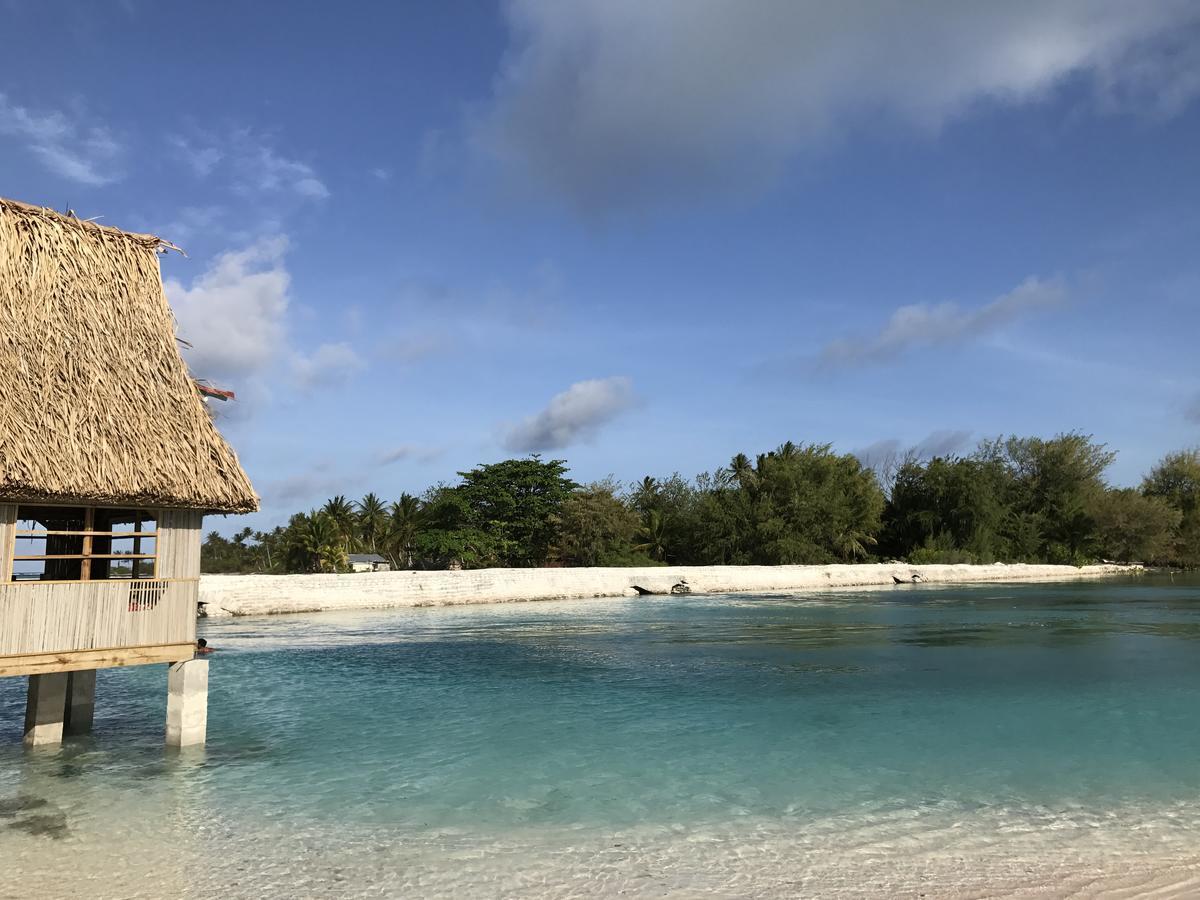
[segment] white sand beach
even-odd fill
[[[346,574],[272,575],[203,575],[199,598],[206,616],[257,616],[292,613],[636,596],[635,585],[657,593],[668,593],[673,585],[685,580],[693,593],[789,592],[841,587],[896,586],[896,578],[909,583],[916,574],[924,584],[1053,581],[1135,575],[1143,568],[1109,564],[1085,566],[1008,564],[978,565],[910,565],[886,563],[872,564],[788,566],[721,566],[697,567],[492,569],[441,571],[407,571]]]

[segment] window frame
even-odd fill
[[[158,580],[161,531],[160,514],[158,510],[138,507],[118,507],[68,506],[58,507],[65,509],[82,509],[84,513],[84,528],[80,530],[43,530],[18,528],[19,523],[31,520],[21,515],[23,509],[44,508],[53,504],[16,503],[16,516],[12,523],[10,543],[11,551],[8,561],[8,571],[3,573],[5,580],[13,584],[139,582]],[[80,577],[76,579],[53,579],[19,578],[16,569],[18,563],[52,560],[79,560]],[[48,538],[53,536],[83,537],[81,553],[69,554],[18,554],[17,541],[23,538]],[[96,509],[128,511],[133,514],[135,531],[109,531],[95,530]],[[142,539],[149,538],[153,540],[154,553],[92,553],[93,541],[96,537],[112,539],[134,539],[134,550],[142,550]],[[110,567],[113,560],[133,562],[129,578],[92,578],[92,560],[108,560]],[[136,575],[142,560],[151,560],[151,572],[147,575]],[[155,531],[143,531],[142,527],[146,519],[154,521]]]

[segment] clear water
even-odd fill
[[[13,897],[63,896],[68,885],[96,896],[509,896],[678,895],[970,894],[974,885],[1057,892],[1093,883],[1100,871],[1144,889],[1167,871],[1174,891],[1191,891],[1200,837],[1200,580],[1148,578],[1104,582],[826,592],[787,597],[721,596],[499,605],[215,621],[201,628],[213,646],[208,747],[170,755],[162,747],[166,670],[154,667],[100,672],[95,734],[54,751],[25,752],[20,745],[24,679],[0,679],[0,856]]]

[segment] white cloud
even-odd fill
[[[288,242],[283,236],[261,240],[246,249],[224,253],[187,288],[177,279],[167,279],[165,288],[178,322],[180,336],[193,346],[186,356],[192,373],[197,377],[217,380],[241,378],[263,372],[284,350],[287,340],[286,315],[289,304],[290,277],[283,262]]]
[[[1194,28],[1200,20],[1200,6],[1192,0],[1009,0],[1000,4],[929,0],[917,3],[880,3],[875,0],[756,0],[747,4],[723,0],[578,0],[513,0],[506,8],[513,40],[496,80],[493,98],[471,124],[474,148],[586,208],[604,208],[658,194],[679,194],[726,185],[733,191],[766,182],[795,155],[854,129],[884,121],[918,131],[934,130],[983,102],[1011,105],[1040,101],[1070,79],[1083,77],[1103,104],[1171,113],[1200,94],[1200,53]]]
[[[953,302],[935,305],[919,304],[901,307],[894,312],[888,322],[878,333],[854,339],[839,339],[828,344],[821,353],[820,364],[825,367],[837,367],[886,361],[916,347],[949,344],[971,340],[995,330],[1025,314],[1058,305],[1064,301],[1066,292],[1061,282],[1030,277],[1010,292],[977,309],[963,309]]]
[[[592,438],[602,426],[633,405],[635,399],[630,378],[626,376],[614,376],[609,378],[586,380],[573,384],[565,391],[554,396],[544,410],[508,428],[504,440],[505,449],[517,452],[535,452],[562,448],[578,441]]]
[[[306,198],[315,199],[325,199],[331,194],[324,183],[318,178],[314,169],[308,164],[282,156],[266,145],[261,145],[241,161],[242,168],[252,187],[265,191],[289,191]]]
[[[343,386],[352,377],[366,367],[364,359],[348,342],[323,343],[310,354],[296,354],[292,362],[292,374],[295,381],[303,390]]]
[[[14,137],[24,142],[27,149],[52,173],[87,186],[104,186],[122,178],[118,165],[125,150],[106,127],[96,125],[86,126],[78,124],[75,117],[69,118],[60,111],[37,112],[25,107],[12,104],[4,93],[0,93],[0,135]]]
[[[888,439],[877,441],[853,453],[865,467],[881,470],[894,465],[909,455],[917,459],[928,459],[948,456],[959,453],[967,446],[973,433],[968,430],[946,430],[934,431],[914,445],[906,446],[898,439]]]
[[[319,200],[329,197],[331,193],[311,164],[284,155],[275,149],[270,140],[248,129],[237,129],[227,134],[197,132],[192,138],[176,134],[168,137],[168,143],[177,157],[187,165],[197,177],[207,177],[217,171],[226,171],[232,176],[234,189],[241,193],[291,194],[304,199]]]
[[[226,155],[221,148],[215,145],[196,143],[180,135],[170,135],[167,139],[167,143],[177,157],[182,161],[199,177],[204,177],[210,174]]]

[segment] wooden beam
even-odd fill
[[[0,677],[52,673],[147,664],[170,663],[190,659],[194,656],[195,646],[191,643],[97,650],[77,651],[0,657]]]

